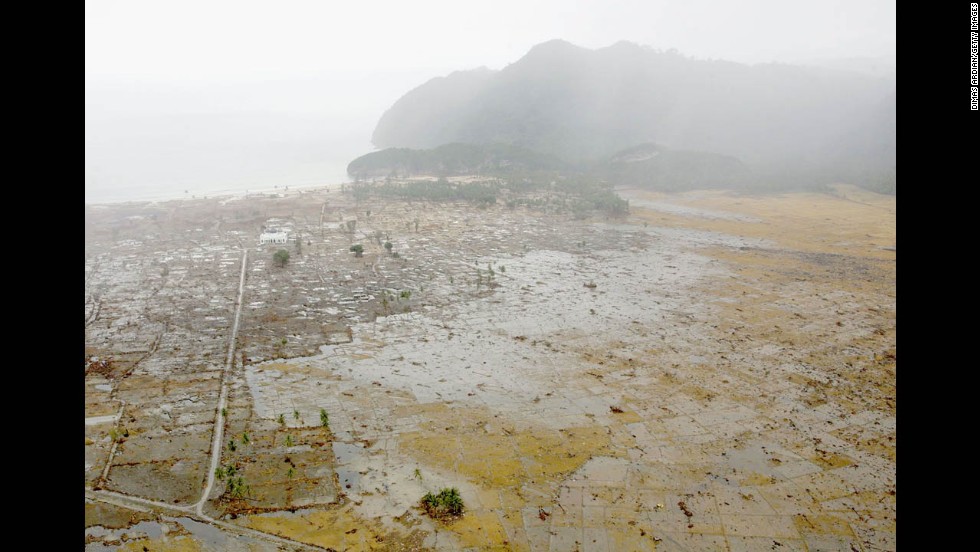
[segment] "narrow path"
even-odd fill
[[[104,490],[86,490],[86,498],[115,505],[116,506],[132,510],[147,512],[154,508],[168,511],[185,515],[192,519],[196,518],[206,523],[232,533],[260,539],[287,547],[293,550],[325,550],[324,548],[237,525],[217,520],[209,516],[196,514],[193,510],[193,506],[180,506]]]
[[[92,500],[98,500],[126,508],[147,511],[138,505],[174,511],[178,511],[192,513],[193,505],[181,506],[153,500],[135,496],[127,495],[103,489],[99,490],[92,490],[86,489],[86,497]]]
[[[235,316],[225,366],[222,373],[221,388],[218,404],[216,408],[210,463],[208,474],[207,484],[201,498],[194,507],[197,515],[204,517],[203,508],[213,488],[215,477],[215,471],[219,464],[222,445],[224,422],[222,412],[225,408],[228,394],[228,386],[227,382],[228,374],[231,370],[233,363],[241,311],[247,262],[247,249],[243,249],[243,253],[239,287],[235,308]]]
[[[113,439],[108,456],[99,480],[98,482],[99,486],[104,486],[108,479],[108,474],[112,464],[113,459],[118,447],[118,439]],[[117,427],[126,405],[121,405],[117,414],[108,417]],[[110,396],[110,400],[116,400],[112,398],[118,388],[116,386]],[[86,418],[86,425],[90,425],[89,420],[93,418]]]

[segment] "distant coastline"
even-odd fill
[[[273,194],[288,194],[294,192],[330,188],[339,188],[342,184],[350,182],[349,178],[338,178],[334,177],[314,183],[246,187],[242,186],[204,187],[186,187],[179,189],[152,187],[136,189],[129,188],[98,190],[93,191],[86,187],[85,206],[133,203],[162,202],[187,199],[238,198],[243,199],[247,196]]]

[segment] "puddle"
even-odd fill
[[[629,198],[630,206],[639,207],[662,212],[690,217],[695,217],[710,220],[726,220],[743,222],[758,223],[762,222],[760,219],[740,214],[717,210],[713,210],[658,201],[647,200],[629,196],[624,193],[624,196]]]
[[[142,539],[157,539],[166,533],[163,526],[158,521],[149,521],[143,520],[129,527],[118,529],[110,529],[100,525],[91,526],[85,529],[85,537],[97,539],[103,542],[94,542],[87,545],[85,550],[117,550],[118,546],[106,546],[104,542],[132,541]]]
[[[102,526],[94,526],[86,528],[85,533],[85,537],[94,537],[100,539],[108,535],[114,534],[114,532]]]
[[[361,475],[357,472],[361,469],[358,465],[365,452],[364,448],[359,445],[339,442],[333,442],[332,449],[337,460],[336,471],[340,487],[344,492],[353,493],[359,493],[362,491],[361,486]]]
[[[208,524],[184,517],[174,519],[194,537],[204,544],[212,547],[217,550],[224,550],[228,549],[229,536],[222,531]],[[238,538],[244,541],[252,541],[243,537]]]

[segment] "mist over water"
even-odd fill
[[[369,134],[383,111],[405,89],[419,84],[425,77],[410,71],[381,77],[368,75],[340,82],[322,78],[262,81],[203,82],[180,85],[152,82],[93,82],[86,85],[85,136],[85,200],[86,204],[197,197],[336,184],[347,181],[346,166],[353,158],[373,150]]]
[[[138,121],[104,120],[87,125],[86,142],[85,203],[102,203],[141,200],[158,200],[207,195],[234,194],[276,189],[327,185],[347,181],[346,165],[356,154],[372,149],[364,133],[338,127],[325,117],[300,117],[270,113],[239,113],[235,114],[187,115],[182,114],[145,116]]]

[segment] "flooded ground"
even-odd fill
[[[451,203],[356,201],[335,191],[305,191],[291,195],[88,207],[86,214],[86,537],[88,549],[235,550],[895,550],[895,199],[840,186],[831,194],[741,196],[721,191],[663,195],[623,189],[631,204],[631,216],[620,220]],[[445,487],[458,487],[466,510],[457,520],[433,521],[417,507],[421,496]],[[262,226],[285,228],[297,239],[284,246],[257,245]],[[219,456],[210,454],[216,419],[224,426]],[[273,266],[272,253],[281,246],[292,253],[286,267]],[[212,460],[220,470],[210,494],[203,497]],[[246,261],[241,303],[237,300],[242,259]],[[364,246],[362,258],[348,250],[356,243]]]

